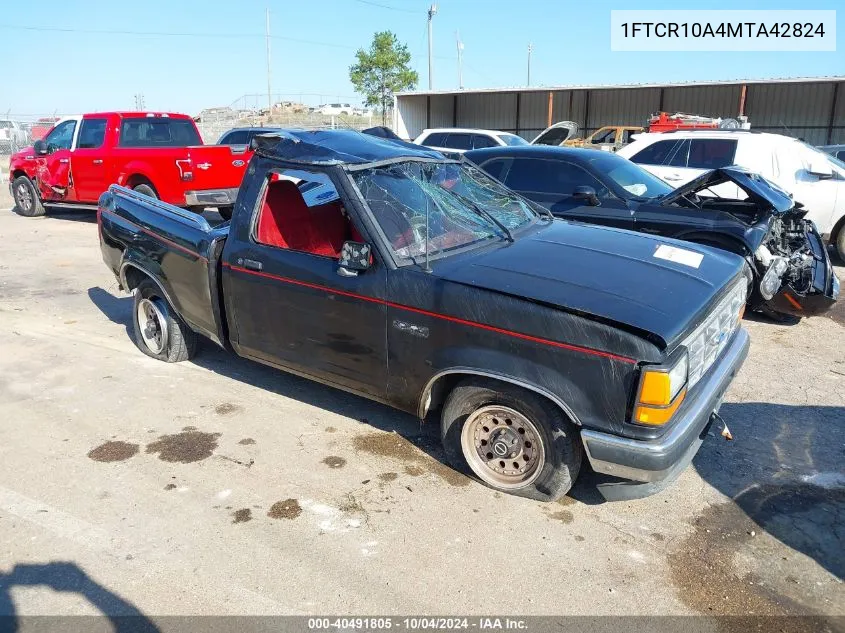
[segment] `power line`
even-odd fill
[[[420,11],[405,9],[386,5],[371,1],[372,0],[354,0],[357,2],[368,5],[386,9],[406,13],[411,13],[416,14],[421,13]]]

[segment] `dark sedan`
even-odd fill
[[[514,190],[545,207],[558,217],[666,236],[721,248],[742,255],[748,263],[753,284],[749,297],[750,306],[780,320],[784,314],[796,317],[810,316],[827,311],[838,298],[839,284],[822,241],[812,222],[804,219],[806,211],[785,192],[762,177],[737,167],[729,167],[710,171],[677,189],[626,159],[610,152],[576,148],[531,146],[494,148],[467,152],[465,157]],[[727,189],[738,193],[724,198]]]

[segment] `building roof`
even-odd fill
[[[335,164],[359,165],[384,161],[407,159],[418,159],[443,161],[447,160],[440,152],[403,141],[385,138],[350,130],[319,130],[315,131],[295,130],[286,130],[278,134],[280,140],[274,144],[266,138],[256,137],[259,145],[258,152],[271,157],[294,162],[328,165]]]
[[[646,88],[659,88],[757,84],[804,83],[831,82],[838,82],[845,81],[845,76],[824,76],[822,77],[772,78],[764,79],[741,79],[706,81],[629,84],[554,85],[550,86],[521,86],[475,89],[462,89],[419,91],[411,91],[395,93],[396,97],[409,96],[425,96],[491,93],[540,92],[575,90],[641,89]]]

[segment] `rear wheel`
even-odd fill
[[[159,199],[154,189],[149,185],[143,183],[133,187],[133,190],[140,194],[148,196],[155,199]]]
[[[162,294],[157,284],[149,279],[144,279],[136,288],[134,294],[133,319],[135,342],[138,348],[148,356],[166,362],[178,362],[190,359],[195,353],[197,342],[197,336],[174,311]]]
[[[14,180],[12,187],[16,212],[20,215],[28,217],[35,217],[44,215],[45,209],[41,201],[35,186],[29,178],[25,176],[20,176]]]
[[[560,498],[568,492],[577,477],[581,463],[581,446],[575,428],[558,407],[539,395],[508,384],[472,377],[460,382],[448,397],[442,413],[441,434],[448,460],[456,469],[473,474],[486,485],[502,492],[544,501],[552,501]]]

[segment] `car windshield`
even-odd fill
[[[605,174],[624,191],[624,196],[630,198],[656,198],[667,195],[674,189],[664,181],[632,162],[615,154],[603,153],[589,161],[599,173]]]
[[[528,145],[529,143],[523,138],[513,134],[506,134],[499,134],[498,137],[499,139],[509,146],[517,146]]]
[[[509,239],[512,232],[532,223],[539,216],[531,204],[468,164],[409,161],[353,172],[352,177],[374,215],[397,258],[415,261],[426,253],[426,232],[430,259],[442,256],[457,249],[485,241]],[[426,215],[428,211],[428,226],[426,231]]]

